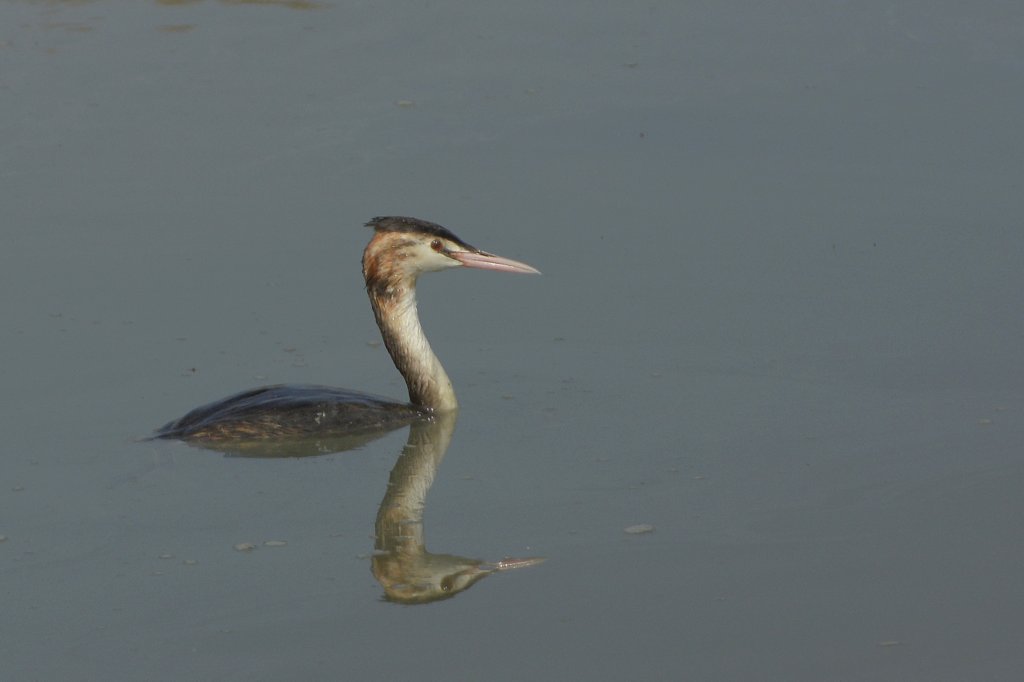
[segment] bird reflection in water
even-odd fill
[[[387,491],[380,505],[376,521],[376,539],[372,567],[373,574],[383,587],[388,600],[407,604],[426,603],[451,597],[467,589],[483,578],[496,572],[531,566],[542,562],[543,558],[534,557],[521,559],[507,558],[491,563],[450,554],[432,554],[425,547],[423,516],[426,495],[432,484],[439,465],[450,444],[457,416],[449,411],[428,420],[412,423],[406,446],[390,473]]]
[[[492,562],[451,554],[433,554],[426,549],[423,517],[426,497],[453,437],[458,411],[447,411],[416,419],[410,423],[407,441],[390,473],[386,491],[376,515],[374,552],[371,561],[372,573],[383,588],[385,600],[406,604],[422,604],[453,597],[493,573],[536,565],[544,561],[542,557],[506,558]],[[282,458],[321,455],[358,448],[388,432],[380,429],[360,434],[313,438],[301,437],[235,442],[228,440],[190,442],[191,446],[223,452],[227,457]]]

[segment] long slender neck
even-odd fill
[[[416,405],[438,411],[450,411],[459,408],[452,384],[441,363],[432,350],[419,321],[415,292],[415,280],[404,280],[400,282],[389,282],[387,286],[367,286],[371,305],[385,344],[397,368],[407,383],[410,402]]]

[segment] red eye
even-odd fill
[[[440,239],[434,239],[430,245],[433,250],[439,252],[443,249],[443,245]]]

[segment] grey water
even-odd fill
[[[1014,680],[1024,674],[1020,636],[1024,459],[1024,266],[1024,9],[1012,2],[512,3],[284,1],[35,2],[0,2],[0,376],[6,397],[0,415],[0,678],[14,680],[179,679]],[[369,218],[390,213],[439,221],[474,246],[535,265],[541,278],[457,270],[422,278],[419,305],[427,333],[452,378],[463,409],[439,434],[403,428],[349,450],[308,457],[254,458],[141,439],[198,404],[263,384],[312,382],[404,398],[404,386],[381,345],[358,270]],[[394,595],[439,566],[468,571],[439,598],[406,605]],[[507,556],[535,563],[498,571]]]

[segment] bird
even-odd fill
[[[275,439],[306,438],[384,431],[441,413],[457,412],[458,402],[450,378],[429,343],[420,324],[416,295],[417,280],[421,274],[462,267],[511,273],[540,274],[533,266],[475,248],[441,225],[413,217],[383,215],[364,224],[375,232],[362,254],[362,270],[371,307],[386,348],[408,387],[408,402],[400,402],[370,394],[328,386],[280,384],[248,390],[196,408],[157,430],[152,439],[177,439],[202,445],[227,441],[267,442]]]

